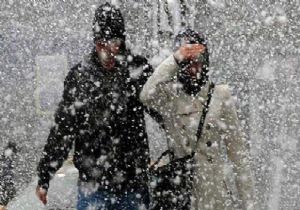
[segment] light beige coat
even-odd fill
[[[146,105],[156,110],[163,116],[168,140],[169,147],[174,150],[176,156],[181,157],[191,153],[192,149],[196,149],[196,174],[194,180],[193,205],[192,209],[199,210],[213,210],[254,209],[253,204],[253,188],[250,167],[249,154],[246,141],[241,136],[238,126],[237,116],[229,89],[227,85],[216,85],[210,104],[210,108],[205,121],[202,137],[197,148],[195,148],[196,138],[196,133],[203,107],[206,102],[209,83],[194,97],[187,94],[183,91],[179,83],[176,82],[176,74],[179,68],[172,55],[156,69],[145,85],[140,95],[142,102]]]

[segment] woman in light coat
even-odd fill
[[[208,90],[211,83],[208,79],[207,73],[209,64],[207,47],[205,39],[199,34],[189,29],[177,35],[177,51],[160,64],[143,88],[140,98],[143,103],[159,112],[163,117],[168,140],[169,149],[173,150],[177,158],[188,155],[194,150],[196,151],[195,158],[196,163],[192,197],[192,209],[199,210],[203,210],[207,209],[212,210],[254,209],[253,204],[253,188],[250,168],[249,153],[246,140],[242,137],[238,127],[237,115],[229,89],[227,85],[216,85],[211,100],[210,105],[203,128],[203,133],[196,149],[196,134],[203,107],[206,102],[208,95]],[[184,75],[179,73],[184,71]]]

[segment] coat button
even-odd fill
[[[210,130],[211,128],[211,124],[209,122],[206,127],[207,130]]]
[[[211,141],[207,141],[206,143],[207,147],[211,147],[212,146],[212,142]]]
[[[213,158],[210,156],[208,156],[207,159],[208,162],[212,163],[213,162]]]

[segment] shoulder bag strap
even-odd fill
[[[206,103],[203,109],[201,117],[199,123],[196,135],[197,139],[195,148],[197,148],[201,137],[203,132],[203,127],[205,122],[206,116],[209,110],[210,103],[214,89],[215,86],[214,83],[211,83],[209,87],[208,94],[208,98]],[[195,149],[191,154],[192,158],[195,154]]]

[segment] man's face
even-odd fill
[[[100,40],[96,42],[96,51],[99,59],[102,65],[105,69],[110,70],[114,69],[114,68],[116,64],[116,56],[120,53],[120,49],[122,42],[122,40],[118,39],[111,39],[109,40]]]

